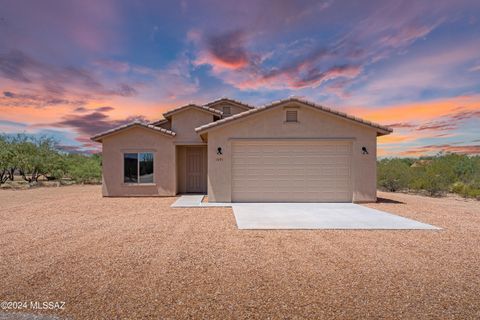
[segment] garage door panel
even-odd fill
[[[239,141],[233,142],[232,159],[232,201],[242,202],[255,201],[271,202],[280,201],[339,201],[348,202],[352,200],[351,181],[351,141],[327,141],[323,140],[301,141],[279,141]]]

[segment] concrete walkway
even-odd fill
[[[201,195],[194,194],[190,195],[182,195],[170,206],[173,208],[187,208],[192,207],[190,208],[212,207],[232,207],[232,203],[214,203],[202,202],[202,201],[205,196],[206,195]]]
[[[204,195],[183,195],[170,206],[174,208],[232,207],[238,229],[333,229],[408,230],[437,230],[441,228],[396,215],[351,203],[214,203],[202,202]]]
[[[434,226],[385,212],[350,203],[241,203],[232,206],[237,223],[238,229],[370,229],[409,230],[413,229],[417,230],[436,230],[441,229]]]

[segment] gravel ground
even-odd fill
[[[0,269],[0,301],[66,301],[65,310],[55,311],[21,310],[20,312],[81,319],[198,318],[275,319],[279,318],[398,319],[480,319],[480,202],[449,198],[438,199],[402,194],[379,193],[383,200],[369,206],[442,227],[442,231],[275,231],[238,231],[230,208],[199,208],[173,209],[169,207],[176,198],[101,198],[100,186],[72,186],[53,189],[43,188],[21,191],[0,191],[1,212],[0,239],[1,250]]]

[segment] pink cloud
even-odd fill
[[[400,29],[397,33],[390,34],[380,39],[380,43],[384,45],[389,47],[396,48],[409,44],[420,38],[427,36],[431,31],[437,27],[439,23],[435,23],[431,25],[419,25],[421,26],[410,25],[405,28]]]
[[[345,64],[329,66],[321,66],[320,61],[332,54],[324,49],[313,48],[304,52],[297,50],[298,56],[295,61],[274,68],[265,66],[264,62],[270,59],[274,53],[270,52],[264,53],[258,53],[247,49],[247,35],[242,31],[238,30],[206,38],[197,32],[190,32],[188,37],[200,48],[194,63],[195,66],[206,65],[211,66],[213,75],[237,88],[244,90],[265,88],[270,89],[282,89],[287,88],[298,89],[310,87],[316,87],[329,80],[340,78],[349,79],[357,77],[362,71],[362,66],[354,64]]]
[[[350,65],[333,66],[325,70],[311,66],[310,67],[306,61],[302,66],[296,69],[289,69],[273,74],[261,75],[263,74],[256,74],[250,75],[247,80],[243,81],[235,82],[236,79],[230,83],[241,89],[257,89],[261,88],[276,89],[288,88],[295,89],[299,89],[311,87],[317,87],[326,81],[339,78],[348,79],[355,78],[361,73],[362,69],[360,66]],[[227,81],[231,81],[233,79],[227,77]]]

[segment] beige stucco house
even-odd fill
[[[96,135],[91,139],[103,144],[103,196],[172,196],[183,193],[206,193],[210,202],[367,202],[376,200],[376,138],[393,132],[390,128],[355,117],[297,98],[290,98],[260,107],[255,107],[230,99],[220,99],[202,106],[191,104],[166,112],[163,119],[149,124],[134,122]]]

